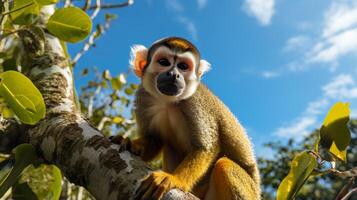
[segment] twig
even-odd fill
[[[0,35],[0,41],[5,38],[13,34],[18,32],[20,30],[15,30],[13,31],[12,31],[2,35]],[[3,31],[2,29],[1,31]]]
[[[94,11],[91,16],[92,21],[98,14],[101,8],[101,0],[96,0],[96,7]]]
[[[100,92],[102,87],[100,86],[98,86],[94,93],[89,99],[88,107],[88,111],[87,118],[88,118],[92,117],[93,113],[93,109],[94,99]]]
[[[348,200],[351,195],[356,192],[357,192],[357,188],[355,188],[351,190],[340,200]]]
[[[33,2],[30,3],[25,5],[13,10],[7,11],[9,12],[2,13],[3,17],[5,15],[8,15],[9,14],[17,11],[30,6],[34,4]]]
[[[9,198],[11,196],[12,192],[12,191],[10,188],[1,198],[1,200],[3,200],[4,198],[4,200]]]
[[[329,169],[328,172],[332,173],[332,174],[342,178],[355,177],[357,176],[357,167],[353,168],[349,170],[345,171],[342,172],[335,169]]]
[[[334,200],[340,200],[346,195],[353,185],[354,183],[355,178],[354,177],[350,178],[350,179],[347,184],[345,184],[343,188],[340,191],[336,197],[336,199]]]
[[[64,8],[65,7],[70,7],[72,4],[71,0],[65,0]]]
[[[128,0],[127,2],[116,4],[106,4],[100,5],[100,9],[107,9],[120,8],[129,6],[133,4],[134,2],[134,0]],[[96,6],[92,6],[88,9],[91,10],[95,9],[98,7]]]
[[[84,6],[82,8],[83,11],[85,11],[89,9],[91,4],[91,0],[86,0]]]
[[[110,117],[103,117],[97,127],[97,129],[101,131],[104,127],[104,124],[112,119],[108,118]]]
[[[90,36],[89,37],[88,41],[84,44],[83,48],[76,54],[72,62],[72,66],[74,67],[78,62],[81,57],[94,45],[94,40],[98,38],[98,36],[104,33],[109,29],[111,20],[106,20],[105,24],[103,29],[99,30],[97,29],[96,31],[92,32]]]
[[[0,158],[7,159],[11,156],[9,155],[0,153]]]

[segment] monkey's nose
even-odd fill
[[[179,79],[180,75],[175,73],[171,71],[170,71],[166,73],[167,76],[174,80],[175,80]]]
[[[174,75],[174,72],[173,71],[169,71],[165,74],[170,77]]]

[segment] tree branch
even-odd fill
[[[65,54],[59,39],[46,32],[45,37],[45,53],[42,55],[36,55],[36,50],[31,53],[31,48],[23,54],[24,60],[24,64],[28,71],[23,71],[33,82],[42,93],[46,106],[46,114],[45,118],[33,126],[25,126],[26,130],[19,132],[24,132],[28,134],[28,141],[35,146],[37,150],[47,162],[57,165],[68,180],[78,185],[84,186],[97,200],[126,199],[133,199],[136,190],[140,184],[140,180],[144,179],[152,171],[147,164],[137,157],[132,155],[128,152],[119,152],[119,146],[112,143],[82,117],[81,113],[77,109],[74,102],[72,71],[69,61]],[[196,199],[191,195],[178,190],[171,190],[165,197],[165,199]],[[41,12],[41,18],[38,22],[45,23],[48,18],[54,11],[54,6],[44,6]],[[17,121],[13,121],[8,125],[0,126],[0,131],[10,133],[17,125]]]
[[[104,4],[100,5],[100,9],[107,9],[120,8],[129,6],[133,4],[134,2],[134,0],[128,0],[127,2],[116,4]],[[92,6],[88,8],[91,10],[93,10],[98,8],[98,6]]]

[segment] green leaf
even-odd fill
[[[331,153],[339,159],[346,162],[346,151],[347,147],[350,143],[351,139],[351,134],[347,126],[350,116],[349,118],[350,113],[349,104],[347,103],[338,102],[331,108],[326,117],[320,130],[320,138],[321,136],[320,142],[323,147],[328,148]]]
[[[134,92],[135,91],[131,88],[126,88],[124,92],[128,95],[132,95]]]
[[[117,117],[119,116],[115,117],[112,119],[113,124],[114,123],[119,124],[125,120],[121,117]]]
[[[52,169],[52,175],[53,179],[51,183],[50,182],[49,191],[53,196],[53,199],[56,200],[58,200],[60,197],[62,186],[62,175],[60,169],[58,169],[55,165],[51,165]]]
[[[45,116],[45,106],[42,95],[29,79],[21,73],[14,71],[6,71],[0,75],[1,80],[0,85],[0,94],[4,99],[7,104],[16,115],[23,123],[32,125],[35,124]]]
[[[277,200],[289,200],[294,199],[294,198],[300,189],[313,171],[316,166],[317,168],[317,162],[316,158],[309,153],[307,152],[302,152],[295,157],[291,163],[291,167],[289,173],[283,180],[279,186],[278,190],[277,191]]]
[[[92,27],[92,22],[89,16],[85,12],[78,8],[74,7],[70,7],[68,8],[62,8],[57,10],[50,18],[47,24],[48,30],[54,35],[62,40],[73,43],[78,42],[84,39],[88,36],[91,31]]]
[[[136,84],[130,84],[130,86],[133,90],[137,90],[139,86]]]
[[[39,7],[34,1],[35,0],[15,0],[14,3],[14,7],[10,10],[10,14],[12,21],[14,24],[25,25],[29,25],[34,23],[38,18],[40,12],[40,8]]]
[[[19,183],[17,184],[13,187],[12,196],[14,200],[36,200],[38,199],[36,195],[29,186],[26,182],[24,183]]]
[[[315,152],[319,152],[319,147],[320,139],[320,135],[318,134],[316,139],[314,143],[314,150]]]
[[[37,3],[41,5],[47,5],[54,4],[58,2],[58,0],[35,0],[36,2]]]
[[[13,153],[15,156],[15,162],[14,166],[8,174],[1,180],[0,181],[0,196],[3,196],[8,189],[15,184],[19,177],[21,173],[27,166],[36,162],[37,160],[37,156],[35,150],[33,146],[29,144],[22,144],[13,149]]]
[[[50,165],[42,164],[35,167],[32,165],[26,168],[21,175],[21,177],[19,180],[20,183],[26,182],[39,199],[48,199],[55,200],[59,198],[61,191],[62,176],[60,170],[54,165]]]
[[[11,159],[7,159],[0,162],[0,183],[7,177],[12,168],[14,163],[13,164],[13,159],[9,158]]]
[[[118,76],[111,79],[110,81],[113,89],[116,90],[120,90],[125,83],[126,85],[126,78],[124,74],[119,74]]]

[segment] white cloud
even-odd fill
[[[180,16],[180,17],[177,18],[178,22],[179,22],[184,25],[189,33],[193,39],[193,40],[197,40],[198,38],[198,34],[196,26],[194,22],[185,17]]]
[[[334,0],[324,14],[324,18],[320,30],[305,30],[307,31],[314,32],[318,31],[320,33],[316,36],[303,36],[301,35],[290,38],[282,49],[285,52],[296,52],[301,53],[301,58],[290,62],[287,69],[290,71],[298,71],[305,70],[313,66],[317,63],[325,63],[325,66],[334,71],[339,65],[339,60],[345,56],[356,54],[357,56],[357,0]],[[316,25],[313,27],[320,27],[320,26]]]
[[[342,31],[357,25],[357,1],[352,1],[348,2],[345,2],[341,3],[333,2],[325,14],[325,26],[323,32],[323,37],[328,37]]]
[[[351,75],[342,74],[342,75],[337,76],[332,82],[324,86],[323,89],[325,96],[335,99],[350,99],[357,98],[357,87],[355,82]]]
[[[325,99],[321,99],[319,100],[318,100],[308,103],[308,105],[304,113],[304,115],[317,115],[322,114],[323,110],[328,106],[329,102],[329,100]]]
[[[262,71],[261,74],[262,77],[268,79],[274,78],[279,76],[280,74],[279,72],[273,71]]]
[[[322,119],[327,112],[330,106],[331,106],[338,101],[349,102],[357,99],[357,85],[355,81],[351,75],[342,74],[333,78],[331,82],[322,87],[322,91],[323,93],[322,97],[314,101],[310,102],[302,114],[287,125],[277,128],[274,134],[282,137],[289,138],[295,137],[293,138],[299,139],[303,136],[311,132],[314,128],[318,128],[318,126],[322,123]],[[357,109],[352,109],[351,116],[357,116]]]
[[[287,138],[299,137],[303,136],[308,135],[310,127],[316,124],[316,118],[310,117],[303,117],[296,120],[296,121],[288,126],[284,127],[281,127],[276,130],[275,134],[282,137],[289,137]]]
[[[283,52],[297,51],[298,50],[305,48],[310,41],[310,40],[307,36],[299,35],[297,36],[296,36],[289,38],[285,45],[283,49]]]
[[[357,53],[357,0],[344,1],[340,0],[341,1],[334,1],[325,13],[324,25],[322,30],[321,35],[318,41],[307,55],[308,61],[314,63],[318,62],[323,63],[337,63],[340,58],[344,56],[348,55],[352,53]]]
[[[167,8],[176,12],[183,12],[185,9],[183,5],[177,0],[166,0],[165,3]]]
[[[207,4],[207,0],[197,0],[198,9],[203,9]]]
[[[253,16],[258,19],[259,22],[263,25],[269,25],[271,22],[271,20],[275,12],[275,0],[245,0],[244,7],[246,11],[249,15]]]
[[[329,37],[328,37],[324,40],[316,44],[312,50],[309,54],[311,55],[309,59],[310,62],[335,62],[341,57],[345,55],[349,54],[353,52],[356,53],[357,51],[357,28],[353,28],[355,29],[350,29],[342,32],[336,35]]]

